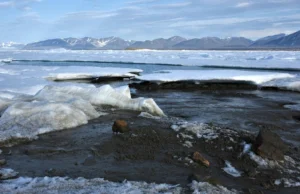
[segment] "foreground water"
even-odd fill
[[[240,131],[247,130],[253,135],[261,129],[269,129],[280,135],[289,145],[296,165],[299,161],[299,154],[296,150],[299,145],[300,114],[299,77],[299,52],[277,52],[187,51],[76,51],[54,50],[52,51],[0,51],[0,81],[1,143],[20,143],[25,138],[36,138],[38,134],[69,128],[71,129],[39,136],[39,140],[9,148],[1,148],[8,164],[6,166],[18,171],[21,177],[67,176],[74,178],[70,180],[56,178],[50,179],[15,179],[0,186],[3,192],[11,191],[13,187],[17,188],[16,192],[42,192],[34,189],[47,186],[51,181],[52,187],[63,193],[67,187],[72,190],[75,184],[90,185],[96,189],[110,188],[118,191],[145,192],[186,192],[187,178],[189,174],[195,171],[203,176],[200,180],[205,182],[216,179],[220,184],[239,191],[252,186],[256,191],[261,191],[268,179],[272,180],[271,187],[278,192],[293,193],[298,189],[285,190],[281,187],[274,186],[275,181],[296,186],[297,182],[296,173],[278,175],[271,171],[259,171],[261,177],[247,175],[253,164],[245,159],[236,158],[242,151],[242,138],[233,137],[235,142],[228,145],[222,140],[211,142],[205,139],[197,141],[181,141],[170,128],[172,124],[184,121],[188,123],[206,123],[226,129],[230,128]],[[124,117],[136,129],[128,135],[114,136],[110,131],[113,120]],[[214,165],[209,169],[189,166],[189,152],[201,150]],[[185,84],[173,85],[159,89],[144,85],[128,88],[127,84],[140,84],[144,79],[153,84],[178,81],[189,81],[193,80],[192,84],[216,83],[199,87],[187,88]],[[235,178],[222,170],[225,165],[232,171],[229,160],[243,172],[242,178]],[[93,178],[104,178],[110,181],[120,181],[125,180],[167,183],[170,185],[150,185],[132,182],[117,184]],[[189,192],[209,188],[219,193],[230,192],[220,188],[216,188],[195,184],[189,187]],[[148,118],[138,117],[140,111],[144,113]],[[228,87],[232,80],[238,87]],[[88,179],[76,180],[79,175]],[[190,134],[177,135],[188,138]],[[232,145],[233,153],[228,150]],[[95,183],[103,186],[94,187]],[[274,89],[269,92],[264,89]],[[272,191],[265,188],[267,193]]]

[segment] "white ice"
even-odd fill
[[[200,51],[202,50],[192,51],[185,50],[181,51],[155,50],[138,50],[134,51],[122,50],[97,50],[93,51],[89,50],[75,50],[55,49],[53,50],[29,51],[24,50],[0,51],[0,59],[4,59],[11,58],[17,60],[50,60],[63,61],[67,60],[88,61],[117,62],[153,63],[188,65],[199,66],[214,66],[237,67],[260,68],[299,69],[300,53],[299,51]]]
[[[77,193],[107,193],[130,194],[155,193],[172,193],[177,194],[181,193],[182,190],[183,189],[176,185],[162,184],[149,183],[141,182],[125,181],[121,183],[111,182],[105,180],[100,178],[90,179],[80,178],[74,179],[58,177],[45,177],[33,178],[25,177],[21,177],[16,179],[3,181],[0,185],[0,193],[8,193],[15,194],[20,193],[24,194],[39,193],[46,193],[51,194],[62,193],[66,194]]]
[[[85,124],[90,120],[98,117],[104,114],[104,113],[96,111],[96,107],[100,107],[104,105],[109,105],[117,108],[133,110],[150,113],[150,114],[158,116],[164,116],[163,112],[152,99],[148,99],[142,98],[132,99],[130,93],[128,86],[114,89],[109,85],[105,85],[98,88],[90,88],[75,86],[47,86],[40,91],[35,95],[30,97],[24,101],[21,99],[8,101],[9,105],[4,104],[4,109],[8,106],[6,110],[2,110],[3,114],[0,118],[0,130],[1,134],[0,138],[0,142],[3,142],[12,138],[21,138],[32,139],[37,137],[37,135],[52,131],[70,128]]]
[[[241,176],[241,172],[240,172],[235,168],[232,166],[230,162],[226,160],[225,162],[225,166],[226,165],[223,169],[226,173],[234,177],[239,177]]]
[[[109,68],[99,67],[77,66],[41,66],[19,65],[4,65],[0,67],[0,91],[6,91],[33,95],[47,85],[70,85],[69,83],[61,82],[54,82],[49,80],[56,80],[81,79],[101,77],[109,77],[113,76],[124,77],[135,77],[136,75],[131,73],[139,73],[143,70],[136,69],[124,68]],[[73,84],[71,85],[83,85],[87,86],[87,84]]]
[[[255,71],[251,71],[229,70],[169,70],[159,73],[147,74],[139,77],[138,79],[143,80],[152,81],[150,80],[168,82],[172,81],[195,80],[201,81],[216,80],[227,80],[244,81],[248,81],[253,82],[257,84],[262,84],[274,80],[288,78],[293,78],[297,76],[287,73],[262,72]]]
[[[191,185],[191,189],[193,192],[193,194],[237,194],[238,192],[234,190],[230,190],[224,187],[225,186],[217,185],[215,186],[210,184],[206,182],[199,182],[193,181]]]
[[[12,169],[8,168],[0,168],[0,180],[3,180],[16,177],[18,174],[18,172],[17,172]]]
[[[209,140],[215,139],[218,138],[218,133],[211,127],[207,124],[203,123],[199,123],[195,122],[196,123],[179,122],[171,126],[172,129],[177,132],[181,130],[182,130],[185,132],[189,132],[193,134],[199,138],[203,138]]]

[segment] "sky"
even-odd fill
[[[188,38],[199,38],[209,36],[214,36],[222,38],[237,36],[241,36],[249,38],[253,40],[266,36],[282,33],[290,34],[296,31],[300,30],[300,0],[57,0],[0,0],[0,42],[5,42],[12,41],[22,43],[28,43],[52,38],[81,37],[91,37],[98,38],[114,36],[129,40],[151,40],[157,38],[168,38],[176,35]]]

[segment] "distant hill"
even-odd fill
[[[280,34],[275,35],[271,36],[268,36],[257,40],[250,46],[253,47],[258,47],[266,45],[268,42],[281,38],[287,35],[284,34],[282,33]]]
[[[83,37],[85,38],[72,38],[56,39],[52,39],[33,43],[27,44],[24,48],[24,49],[33,50],[40,50],[51,49],[62,48],[76,50],[105,50],[110,49],[117,50],[121,50],[125,49],[130,46],[133,42],[131,41],[126,41],[120,38],[114,37],[103,38],[99,39],[87,37]]]
[[[272,47],[292,48],[300,48],[300,31],[298,31],[294,33],[277,39],[270,41],[269,42],[265,44],[265,46]]]
[[[164,50],[168,49],[173,50],[185,50],[218,49],[222,50],[231,49],[239,50],[240,49],[296,49],[294,48],[300,49],[300,31],[299,31],[289,35],[279,34],[262,38],[255,41],[242,37],[232,37],[223,39],[216,37],[210,37],[187,39],[179,36],[175,36],[167,39],[161,38],[143,41],[128,41],[117,37],[97,38],[86,37],[82,38],[75,38],[53,39],[46,40],[19,46],[18,48],[22,48],[28,50],[41,50],[61,48],[75,50],[122,50],[126,49],[130,50],[141,49],[151,49]],[[0,43],[0,48],[9,48],[13,46],[13,44],[6,44],[2,43],[2,46]]]
[[[204,37],[206,38],[196,39],[192,39],[181,42],[173,46],[173,49],[212,49],[241,48],[246,48],[252,44],[253,42],[252,40],[241,37],[234,37],[223,39],[222,39],[215,37]]]
[[[172,49],[173,46],[183,41],[184,41],[188,40],[184,38],[179,36],[175,36],[168,39],[158,38],[160,39],[155,39],[151,41],[152,40],[141,41],[137,41],[128,47],[130,49]]]

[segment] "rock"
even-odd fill
[[[112,130],[114,133],[125,133],[129,131],[130,131],[130,130],[126,121],[122,120],[116,120],[113,125]]]
[[[6,164],[6,160],[5,159],[1,159],[0,162],[0,166],[2,166]]]
[[[202,164],[207,167],[209,167],[210,164],[208,160],[203,157],[199,152],[194,152],[192,159],[195,160],[193,161],[201,164]]]
[[[256,139],[254,145],[254,151],[261,157],[273,160],[284,160],[284,154],[288,149],[287,145],[285,145],[281,138],[276,134],[272,132],[268,129],[261,129]]]

